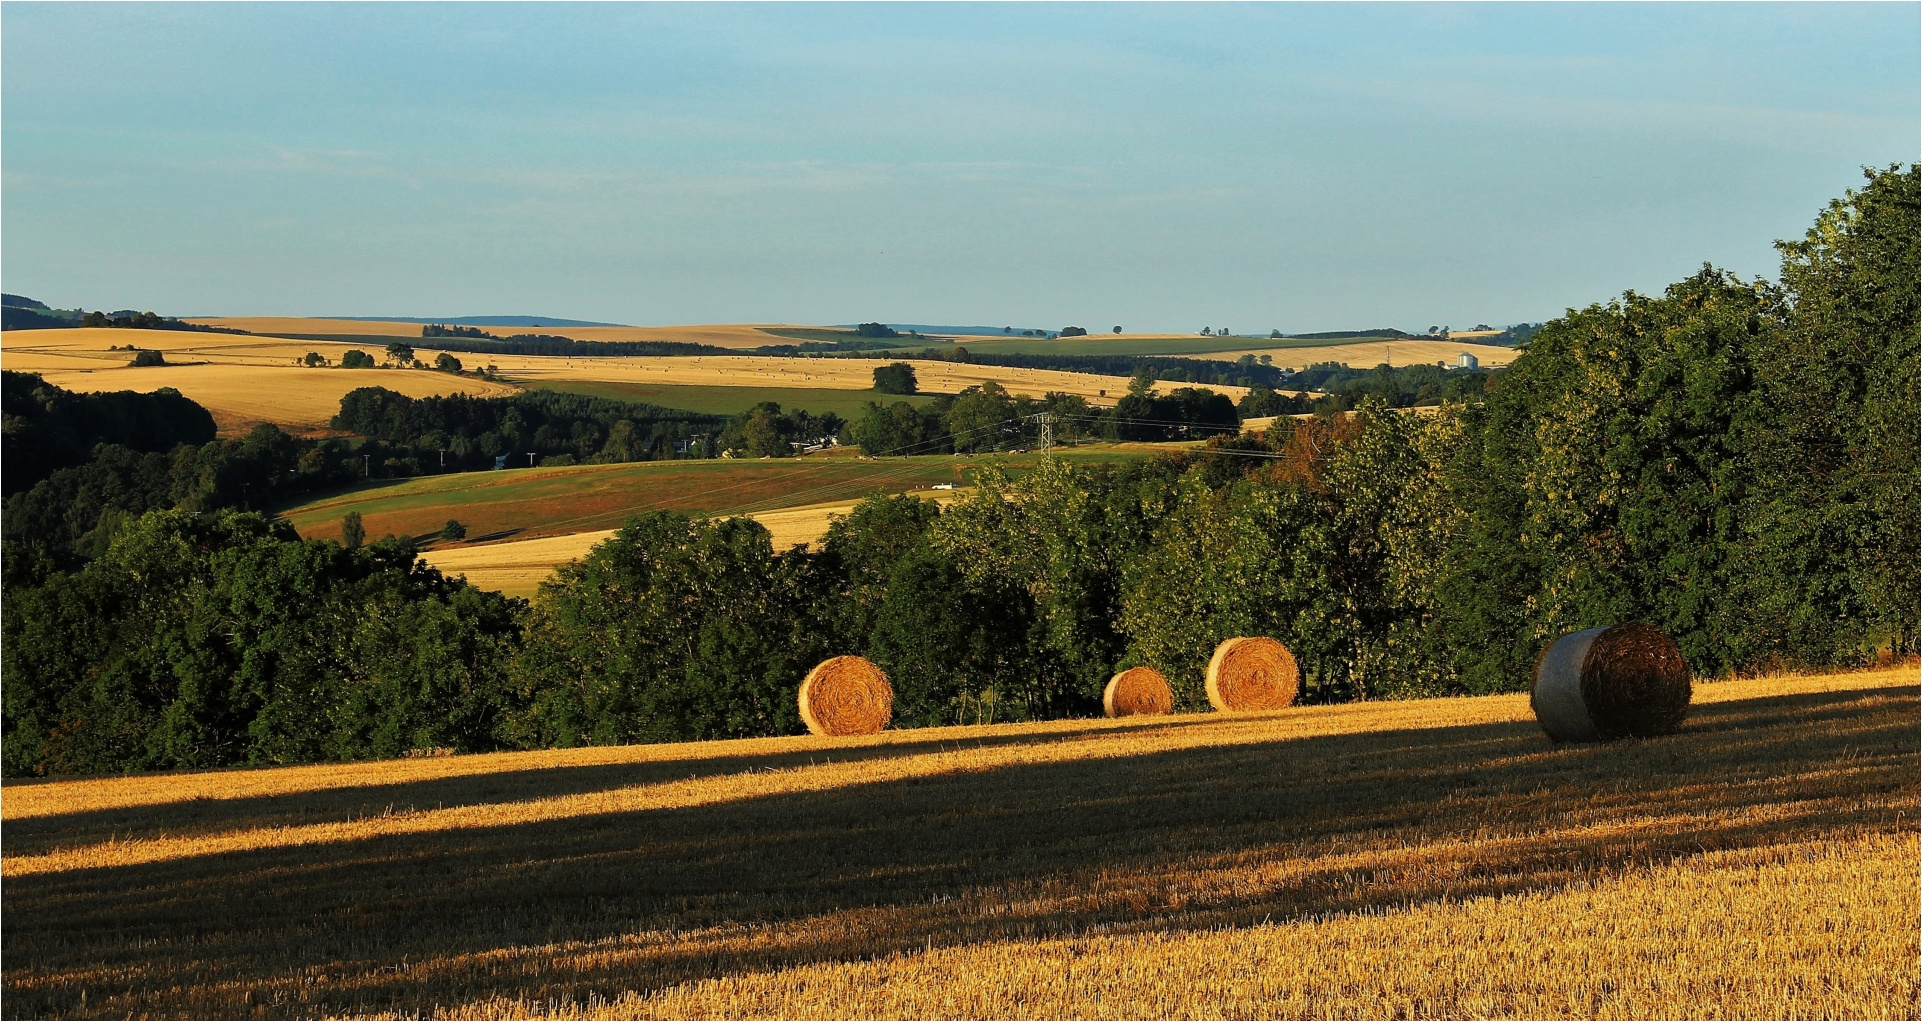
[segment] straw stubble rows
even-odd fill
[[[1648,741],[1556,748],[1543,739],[1520,696],[882,733],[877,736],[592,749],[195,775],[10,785],[5,794],[5,998],[11,1015],[243,1014],[1028,1015],[1915,1015],[1917,689],[1912,671],[1706,684],[1682,733]]]

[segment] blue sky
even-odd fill
[[[1859,182],[1861,165],[1915,160],[1922,149],[1922,5],[888,5],[141,5],[5,3],[0,18],[0,271],[6,289],[67,307],[151,309],[174,314],[413,315],[532,314],[634,323],[883,321],[1253,332],[1540,320],[1629,289],[1656,290],[1709,261],[1746,275],[1774,275],[1773,239],[1799,235],[1826,201]]]

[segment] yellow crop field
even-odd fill
[[[15,1016],[788,1017],[1917,1017],[1917,671],[1906,669],[1697,683],[1695,710],[1680,734],[1646,741],[1555,747],[1540,734],[1521,695],[1297,707],[1281,711],[900,730],[859,738],[802,737],[423,758],[386,762],[6,784],[1,805],[7,1011]]]
[[[240,354],[226,354],[227,345],[205,343],[210,335],[173,331],[82,329],[17,332],[1,335],[0,366],[10,370],[40,373],[47,382],[77,392],[132,390],[146,392],[170,386],[209,410],[223,433],[234,434],[266,421],[301,432],[323,428],[338,410],[341,397],[355,388],[378,385],[415,397],[461,393],[494,397],[518,392],[516,387],[473,377],[431,372],[355,370],[295,367],[291,360],[312,347],[265,356],[253,345],[236,345]],[[172,365],[131,369],[128,352],[107,350],[110,345],[128,345],[165,351]],[[182,338],[201,341],[203,349],[182,342]]]
[[[356,347],[382,360],[385,345],[168,331],[81,329],[16,331],[0,335],[0,363],[9,369],[42,373],[52,382],[75,390],[174,387],[210,408],[224,422],[274,422],[306,429],[326,421],[337,409],[339,396],[354,387],[378,385],[414,396],[451,393],[495,394],[512,392],[502,385],[426,370],[314,370],[294,365],[309,350],[335,361]],[[527,384],[576,381],[650,384],[872,391],[873,360],[747,356],[582,357],[452,354],[470,368],[493,364],[506,379]],[[1014,394],[1038,398],[1052,392],[1080,395],[1096,405],[1113,405],[1127,391],[1126,377],[916,360],[921,391],[948,395],[992,380]],[[163,370],[176,375],[160,383],[154,367],[118,375],[132,356],[108,348],[128,345],[162,351],[179,366]],[[251,366],[269,375],[204,373],[211,366]],[[416,357],[430,364],[441,350],[416,343]],[[1246,388],[1210,386],[1238,401]],[[97,380],[80,374],[90,371],[115,373]],[[203,380],[234,380],[232,384],[199,382]],[[173,379],[187,380],[198,393]]]
[[[768,332],[776,330],[821,330],[833,328],[790,324],[703,324],[679,326],[620,326],[588,327],[570,326],[482,327],[483,331],[502,337],[518,334],[547,334],[587,341],[673,341],[705,344],[730,348],[750,348],[773,344],[795,343],[793,339]],[[357,335],[421,337],[422,324],[396,321],[371,321],[289,317],[214,317],[190,320],[199,324],[226,327],[271,335]]]
[[[1414,340],[1380,341],[1310,347],[1257,347],[1214,353],[1198,354],[1191,357],[1234,361],[1245,355],[1270,356],[1275,366],[1301,369],[1316,363],[1334,362],[1347,364],[1354,368],[1372,368],[1385,362],[1399,367],[1440,362],[1453,366],[1461,353],[1474,354],[1482,367],[1506,366],[1519,357],[1523,349],[1470,342],[1456,335],[1449,341]]]
[[[586,555],[594,546],[614,535],[617,530],[609,529],[556,536],[469,546],[440,547],[424,551],[422,557],[448,576],[464,576],[478,588],[501,591],[510,596],[531,597],[557,566]],[[825,535],[834,518],[846,515],[859,501],[845,500],[745,514],[768,528],[775,550],[784,550],[796,544],[816,545]],[[932,492],[924,491],[914,494],[943,504],[953,500],[964,490]]]
[[[880,363],[872,360],[828,358],[805,359],[753,356],[710,356],[573,359],[525,356],[488,356],[505,377],[528,383],[555,381],[604,381],[656,384],[871,390],[874,370]],[[991,381],[1000,384],[1013,394],[1039,398],[1050,392],[1080,395],[1095,405],[1112,405],[1127,393],[1128,377],[958,363],[908,360],[914,365],[922,393],[951,394]],[[1246,394],[1246,387],[1208,386],[1237,400]]]

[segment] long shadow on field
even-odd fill
[[[928,729],[928,739],[717,756],[695,744],[655,746],[662,758],[634,762],[544,766],[371,785],[338,787],[228,799],[198,799],[18,818],[5,823],[5,850],[11,856],[41,854],[54,848],[155,836],[184,837],[251,829],[356,820],[388,813],[533,800],[687,780],[825,764],[884,761],[942,752],[1101,739],[1118,735],[1151,736],[1194,727],[1220,726],[1220,718],[1202,716],[1120,727],[1093,725],[1042,735],[1011,732],[996,734],[961,728]]]
[[[573,1000],[809,961],[1091,928],[1206,928],[1360,908],[1556,887],[1573,878],[1716,848],[1740,848],[1821,837],[1852,828],[1899,829],[1917,789],[1917,696],[1911,689],[1882,689],[1704,705],[1681,735],[1650,741],[1553,749],[1530,722],[1308,738],[976,771],[691,807],[10,878],[3,921],[8,1014],[299,1014],[414,1011],[486,997]]]

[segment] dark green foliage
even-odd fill
[[[495,335],[487,332],[478,327],[436,324],[427,324],[422,327],[421,336],[425,338],[451,338],[500,339]]]
[[[1318,363],[1290,377],[1289,387],[1323,392],[1326,396],[1308,403],[1302,411],[1329,412],[1354,410],[1370,397],[1377,398],[1390,407],[1402,408],[1481,401],[1490,381],[1500,370],[1473,370],[1427,365],[1392,367],[1385,364],[1369,369],[1355,369],[1336,363]]]
[[[0,374],[0,420],[4,426],[4,493],[9,496],[31,487],[58,469],[86,462],[96,445],[111,444],[142,452],[165,452],[180,444],[205,444],[215,437],[215,424],[210,413],[169,387],[147,395],[128,391],[79,395],[44,383],[38,375],[7,371]]]
[[[460,541],[466,538],[467,528],[458,520],[450,518],[445,523],[439,534],[440,538],[445,541],[452,542]]]
[[[52,310],[25,308],[8,305],[0,309],[0,330],[10,331],[23,330],[72,328],[79,325],[78,317],[68,318]]]
[[[92,328],[119,328],[235,334],[248,334],[246,330],[190,323],[175,318],[159,316],[152,312],[137,312],[127,311],[110,314],[96,311],[83,314],[76,321],[60,321],[54,324],[41,324],[67,327],[78,326]],[[10,320],[7,329],[15,329]]]
[[[932,547],[952,561],[975,593],[995,594],[991,613],[1016,615],[1025,632],[1022,669],[1013,673],[999,694],[1026,716],[1041,717],[1097,712],[1103,686],[1128,649],[1120,623],[1125,566],[1150,544],[1156,525],[1172,503],[1180,468],[1171,459],[1156,462],[1074,468],[1052,463],[1014,483],[990,473],[978,478],[979,491],[946,511],[932,533]]]
[[[869,456],[943,453],[952,449],[945,414],[953,402],[943,402],[920,408],[902,400],[886,406],[870,402],[863,413],[847,426],[847,438]]]
[[[129,365],[133,367],[148,367],[167,365],[163,353],[157,350],[139,349],[135,354]]]
[[[1154,355],[1100,355],[1000,353],[985,354],[969,351],[965,346],[946,349],[928,348],[915,355],[916,359],[1032,369],[1044,369],[1112,376],[1131,376],[1146,369],[1154,378],[1194,383],[1242,386],[1293,386],[1290,375],[1284,370],[1258,363],[1250,365],[1207,359]],[[899,357],[898,353],[892,356],[876,355],[867,357]]]
[[[1085,328],[1077,326],[1066,326],[1060,330],[1058,336],[1064,338],[1082,336],[1087,336],[1088,332]],[[1118,327],[1115,332],[1120,332]]]
[[[341,521],[342,544],[349,549],[357,549],[363,545],[365,540],[365,533],[361,514],[357,511],[348,511]]]
[[[420,447],[581,452],[607,461],[654,455],[685,414],[546,391],[511,399],[407,399],[372,387],[349,395],[341,414],[367,441],[300,441],[265,426],[243,439],[145,453],[109,442],[9,500],[5,517],[4,766],[8,774],[353,758],[434,745],[470,749],[795,733],[799,679],[825,656],[863,653],[892,675],[898,726],[1092,714],[1114,669],[1147,662],[1169,675],[1182,708],[1202,707],[1202,670],[1219,640],[1243,633],[1281,638],[1302,663],[1310,701],[1522,690],[1545,643],[1583,626],[1641,620],[1674,636],[1697,677],[1785,666],[1853,665],[1917,652],[1918,537],[1918,174],[1915,167],[1877,172],[1784,250],[1782,284],[1741,281],[1708,267],[1657,296],[1630,294],[1542,325],[1503,373],[1316,366],[1326,412],[1353,402],[1356,413],[1280,419],[1262,434],[1232,434],[1236,410],[1210,391],[1155,392],[1155,367],[1145,366],[1112,413],[1057,394],[1036,402],[990,384],[916,406],[871,404],[846,430],[869,454],[1026,447],[1045,411],[1056,436],[1211,437],[1201,446],[1122,466],[1071,467],[1053,460],[1015,481],[991,471],[946,511],[912,497],[873,497],[831,527],[820,553],[774,551],[758,523],[645,514],[545,585],[532,612],[419,567],[406,543],[307,543],[251,514],[182,514],[278,498]],[[159,395],[107,395],[100,407],[8,373],[7,434],[69,452],[112,431],[85,418]],[[724,442],[744,453],[785,454],[837,423],[765,404],[726,424]],[[1242,410],[1296,407],[1256,390]],[[1432,415],[1395,409],[1444,402]]]
[[[864,653],[887,672],[895,693],[895,726],[915,727],[981,722],[981,713],[969,711],[982,704],[993,705],[1022,690],[1028,665],[1023,642],[1030,623],[1021,593],[983,588],[970,582],[948,555],[919,548],[889,566],[882,599]],[[1027,706],[1003,713],[1003,719],[1020,719]]]
[[[455,373],[460,373],[463,369],[463,365],[459,359],[445,352],[441,352],[436,356],[434,365],[437,370]]]
[[[1020,593],[985,591],[971,584],[950,558],[932,547],[930,529],[940,516],[936,505],[911,496],[871,498],[831,525],[824,543],[823,568],[834,582],[831,623],[844,642],[876,662],[888,673],[895,692],[895,720],[906,726],[974,722],[966,708],[1015,690],[1024,667],[1022,600]]]
[[[371,355],[354,348],[343,353],[339,363],[340,367],[350,369],[373,368],[377,365]]]
[[[1235,405],[1227,396],[1211,390],[1184,387],[1175,389],[1165,396],[1132,392],[1121,399],[1111,413],[1102,417],[1111,439],[1154,442],[1175,439],[1198,439],[1217,433],[1239,431],[1239,418]]]
[[[423,327],[423,337],[433,337],[435,348],[480,354],[570,357],[682,356],[691,355],[738,355],[737,350],[690,342],[648,341],[607,342],[577,340],[561,336],[538,334],[524,334],[498,338],[477,328],[443,327],[443,333],[429,333]]]
[[[879,393],[898,395],[911,395],[918,392],[918,384],[914,368],[910,363],[896,362],[873,370],[874,388]]]
[[[569,455],[581,462],[624,462],[676,457],[677,442],[720,433],[729,420],[717,416],[565,392],[540,390],[501,398],[478,398],[463,394],[415,399],[377,386],[349,391],[331,425],[408,450],[421,465],[438,468],[444,461],[449,471],[491,468],[495,454],[532,452],[542,456]]]
[[[8,569],[4,643],[4,764],[7,775],[301,762],[397,755],[412,748],[497,748],[507,658],[518,644],[516,603],[444,578],[417,562],[411,547],[393,542],[354,552],[329,542],[307,542],[255,515],[156,512],[131,523],[105,554],[75,573]]]
[[[1266,386],[1258,386],[1251,389],[1236,405],[1237,413],[1244,418],[1256,418],[1283,415],[1303,414],[1312,410],[1312,402],[1304,398],[1277,392]]]
[[[801,728],[795,695],[803,675],[833,648],[817,620],[819,573],[806,555],[775,557],[766,529],[745,517],[716,523],[661,511],[640,516],[586,557],[563,567],[541,588],[516,676],[529,708],[517,721],[513,734],[522,744],[563,746],[792,733]]]
[[[876,322],[858,324],[854,331],[858,336],[866,338],[894,338],[900,336],[899,332],[882,323]]]
[[[1716,603],[1729,592],[1726,570],[1746,483],[1733,429],[1752,406],[1750,353],[1772,328],[1769,291],[1706,270],[1655,299],[1638,296],[1572,313],[1535,334],[1529,353],[1504,372],[1477,421],[1479,440],[1466,447],[1457,476],[1471,524],[1458,558],[1463,577],[1450,583],[1457,596],[1441,627],[1456,630],[1464,680],[1473,689],[1513,684],[1526,675],[1541,644],[1567,631],[1630,620],[1658,622],[1677,640],[1693,667],[1714,674],[1731,667],[1730,629]],[[1468,638],[1491,633],[1514,637],[1508,642],[1476,645]]]
[[[53,554],[92,556],[104,550],[118,524],[150,510],[169,509],[203,512],[223,508],[265,507],[358,476],[363,463],[358,453],[382,454],[379,444],[364,444],[357,453],[344,440],[309,441],[291,437],[264,423],[242,439],[178,445],[169,451],[142,453],[117,444],[100,444],[86,463],[61,470],[8,500],[3,521],[6,538],[46,549]]]
[[[716,443],[717,449],[751,457],[789,457],[799,450],[818,449],[829,445],[843,429],[846,423],[837,415],[830,413],[817,416],[800,408],[784,413],[777,402],[762,402],[730,421]]]
[[[1753,473],[1741,517],[1743,571],[1732,575],[1733,597],[1755,620],[1739,656],[1751,662],[1774,656],[1789,665],[1863,656],[1876,647],[1914,654],[1921,552],[1918,548],[1918,410],[1918,290],[1918,171],[1914,165],[1869,173],[1867,186],[1832,203],[1802,240],[1783,243],[1782,320],[1773,342],[1752,357],[1757,401],[1740,437]]]
[[[1522,323],[1510,326],[1494,336],[1476,339],[1481,343],[1513,347],[1525,346],[1533,335],[1545,324]]]

